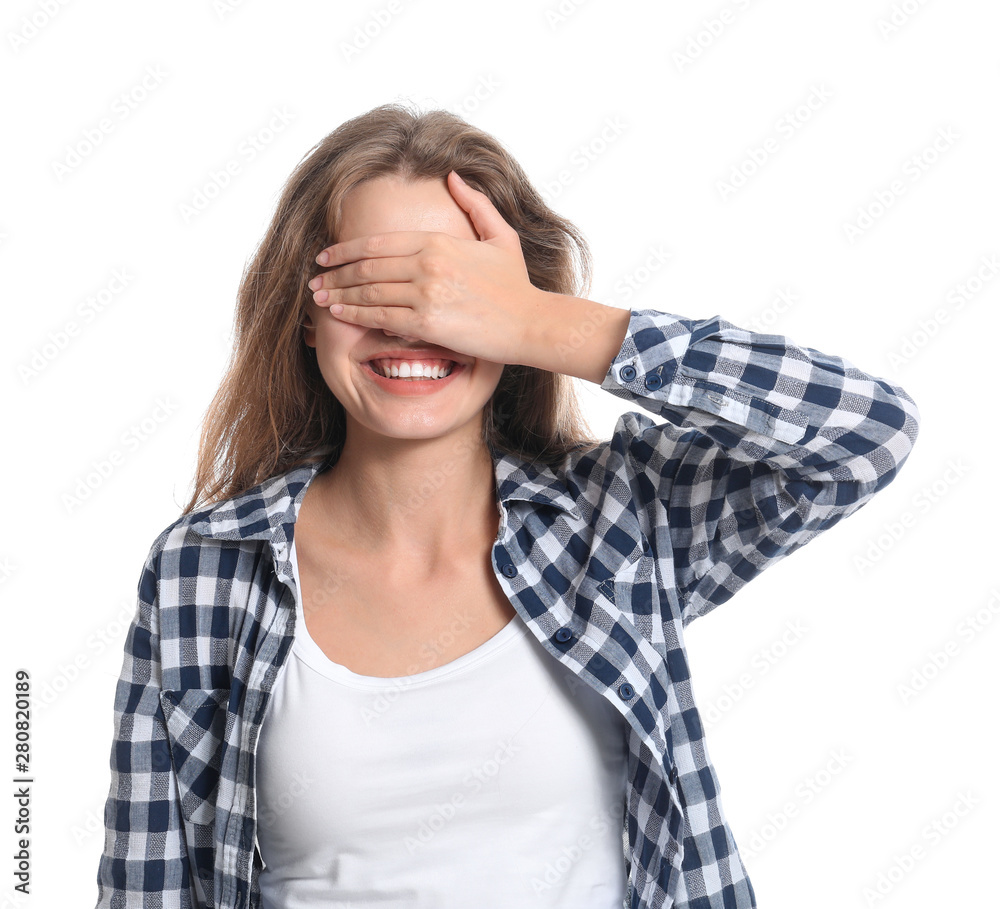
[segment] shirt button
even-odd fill
[[[637,372],[635,368],[631,365],[624,365],[620,371],[620,376],[623,381],[629,382],[635,379]]]
[[[628,683],[623,683],[618,690],[620,697],[624,700],[630,699],[634,694],[634,688]]]
[[[505,576],[509,578],[513,578],[517,573],[517,568],[511,563],[507,563],[502,567],[502,571]]]
[[[562,627],[555,632],[555,640],[561,643],[565,643],[571,640],[573,636],[572,630],[566,627]]]
[[[678,777],[678,772],[676,766],[671,766],[668,777],[669,782],[671,786],[675,785]]]
[[[645,379],[645,387],[650,390],[655,390],[661,387],[663,379],[658,373],[648,373]]]

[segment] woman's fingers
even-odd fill
[[[330,312],[334,318],[354,324],[374,328],[385,329],[395,334],[406,336],[419,337],[416,321],[416,313],[409,307],[388,305],[340,303],[330,306]]]
[[[499,240],[503,246],[510,246],[515,240],[520,250],[520,243],[516,231],[504,220],[487,195],[466,184],[456,172],[452,171],[453,177],[449,176],[448,185],[454,199],[468,214],[481,240]]]
[[[332,268],[361,259],[377,257],[410,256],[420,251],[426,241],[426,231],[394,231],[380,234],[372,234],[337,243],[321,251],[316,258],[317,264]]]
[[[384,306],[403,308],[412,308],[413,294],[412,286],[406,283],[371,283],[344,287],[337,287],[319,290],[313,293],[314,303],[327,307],[337,304],[365,307]]]
[[[365,284],[383,282],[387,283],[411,280],[412,260],[398,257],[390,258],[370,258],[348,263],[314,277],[308,285],[313,292],[338,288],[343,288]]]

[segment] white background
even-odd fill
[[[108,783],[114,690],[142,563],[154,537],[177,516],[190,491],[199,424],[227,362],[236,286],[289,172],[318,140],[348,118],[392,99],[454,110],[502,140],[559,212],[581,227],[598,265],[590,299],[702,319],[718,314],[742,327],[778,333],[903,386],[921,408],[921,439],[898,478],[861,511],[771,570],[689,629],[690,658],[726,809],[762,907],[930,907],[981,904],[994,898],[997,815],[995,704],[1000,585],[995,566],[996,308],[1000,279],[983,264],[1000,255],[997,6],[987,0],[629,3],[468,3],[416,0],[368,4],[303,2],[57,3],[7,3],[0,21],[4,127],[0,245],[6,325],[2,340],[7,417],[5,515],[0,537],[4,677],[11,693],[15,668],[29,669],[34,683],[32,897],[17,898],[6,857],[0,891],[11,906],[93,905]],[[580,382],[594,429],[607,434],[627,402]],[[735,192],[720,188],[768,139],[773,150]],[[11,799],[0,811],[4,856],[13,855]],[[3,735],[13,778],[13,718],[9,696]],[[241,169],[223,188],[213,175],[233,159]],[[122,462],[103,479],[92,472],[115,451]],[[86,144],[105,117],[111,125],[95,148]],[[107,292],[116,273],[129,279],[120,294]],[[848,233],[867,207],[871,226]],[[894,181],[905,189],[879,210]],[[191,217],[200,193],[213,198]]]

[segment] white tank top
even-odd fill
[[[299,598],[293,645],[273,691],[257,747],[257,810],[259,847],[265,867],[260,876],[263,909],[334,909],[373,906],[389,909],[468,909],[472,907],[544,907],[550,909],[622,909],[627,890],[622,818],[626,788],[626,721],[613,705],[550,656],[517,615],[487,642],[443,666],[400,678],[361,676],[330,660],[309,635]],[[290,555],[297,582],[299,576],[294,544]]]

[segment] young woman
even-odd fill
[[[115,729],[98,906],[217,907],[518,907],[739,909],[756,903],[725,816],[689,680],[683,633],[687,623],[726,601],[750,579],[861,507],[892,480],[916,441],[918,411],[902,388],[781,336],[754,334],[716,316],[699,320],[654,309],[623,310],[588,300],[590,257],[580,232],[549,209],[500,143],[449,113],[385,105],[342,125],[314,148],[293,173],[240,289],[234,359],[205,420],[193,498],[153,543],[144,567],[115,704]],[[580,416],[570,376],[585,379],[639,407],[619,417],[610,440],[591,439]]]

